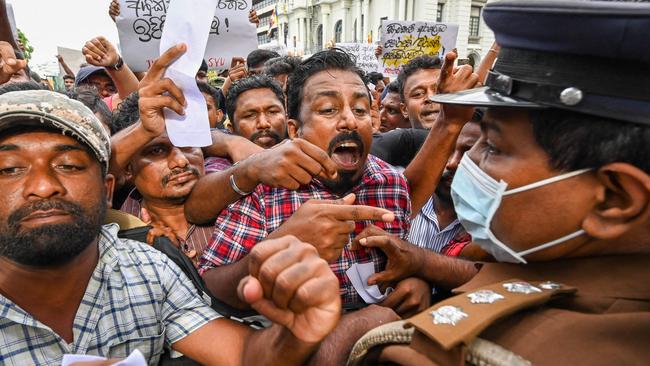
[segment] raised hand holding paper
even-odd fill
[[[203,58],[210,28],[212,21],[212,10],[216,5],[217,0],[172,0],[170,3],[160,44],[160,54],[179,43],[186,43],[188,47],[186,52],[168,68],[165,75],[181,88],[187,102],[184,115],[180,115],[169,109],[165,109],[166,128],[171,142],[176,146],[183,147],[191,146],[196,147],[208,146],[212,143],[205,99],[197,87],[195,77]]]

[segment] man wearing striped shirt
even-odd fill
[[[408,241],[421,247],[439,253],[444,253],[449,245],[458,239],[467,237],[465,231],[457,219],[450,193],[451,183],[458,165],[463,154],[471,148],[480,136],[480,128],[477,122],[468,122],[463,128],[457,140],[454,150],[447,163],[439,183],[436,188],[435,192],[412,221],[411,227],[409,232]],[[466,245],[470,241],[464,241]]]

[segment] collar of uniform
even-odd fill
[[[382,179],[383,175],[382,171],[383,169],[379,162],[380,160],[372,155],[368,153],[366,162],[364,168],[363,174],[360,180],[353,188],[348,191],[348,193],[353,193],[359,190],[359,189],[375,182],[378,180]],[[317,178],[312,179],[312,184],[313,184],[328,191],[330,190]]]
[[[648,286],[648,277],[650,273],[650,255],[621,255],[617,256],[607,256],[576,258],[572,258],[548,262],[540,262],[524,264],[496,263],[484,263],[479,271],[469,282],[454,290],[455,293],[464,293],[489,284],[512,278],[517,278],[530,281],[550,281],[567,284],[578,288],[580,294],[604,297],[646,300],[650,299],[650,286]]]

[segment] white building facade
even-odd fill
[[[380,26],[382,20],[432,21],[459,24],[457,47],[460,58],[468,59],[471,64],[478,64],[489,48],[494,40],[493,34],[481,20],[482,9],[489,0],[254,0],[253,5],[257,11],[261,21],[258,31],[258,41],[259,45],[270,44],[286,45],[290,54],[301,55],[308,55],[320,50],[330,42],[378,42],[381,33]],[[274,10],[278,21],[272,21]]]

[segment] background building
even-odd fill
[[[341,42],[378,42],[380,34],[380,25],[382,20],[399,20],[434,21],[459,24],[457,47],[460,57],[468,59],[471,64],[478,64],[493,42],[494,36],[481,19],[482,8],[489,0],[253,0],[253,6],[257,11],[261,21],[258,30],[258,44],[263,45],[286,45],[289,52],[298,55],[307,55],[322,49],[328,41]]]

